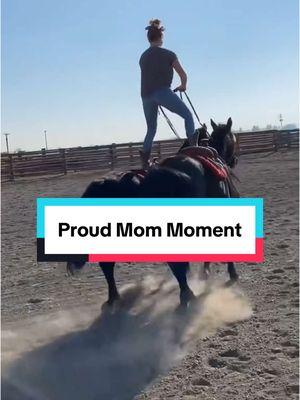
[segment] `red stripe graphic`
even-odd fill
[[[122,262],[177,262],[183,261],[198,262],[210,261],[213,262],[255,262],[259,263],[263,262],[264,257],[263,250],[263,238],[256,238],[256,253],[254,254],[181,254],[91,254],[87,257],[89,262],[111,261]]]

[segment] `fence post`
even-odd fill
[[[114,170],[116,166],[117,162],[116,151],[116,145],[117,144],[113,143],[110,148],[111,164],[111,170]]]
[[[8,154],[9,166],[9,179],[10,181],[14,181],[14,177],[13,162],[13,158],[12,154]]]
[[[287,138],[287,147],[290,148],[292,144],[291,137],[291,135],[288,131],[286,134]]]
[[[129,163],[131,167],[133,164],[133,155],[132,142],[130,142],[129,145]]]
[[[238,133],[236,136],[236,140],[237,154],[239,157],[240,153],[240,136]]]
[[[161,156],[161,142],[158,142],[158,151],[157,149],[158,153],[158,157],[160,160]]]
[[[65,149],[61,149],[59,150],[62,158],[62,163],[63,171],[66,176],[67,172],[67,165],[66,156]]]
[[[279,132],[273,132],[273,145],[276,152],[278,151],[279,145]]]

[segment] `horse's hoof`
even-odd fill
[[[175,311],[175,315],[179,317],[181,317],[185,315],[186,315],[187,309],[188,309],[187,304],[183,304],[181,303],[176,307]]]
[[[82,268],[84,266],[85,262],[67,262],[66,269],[68,277],[69,276],[74,276],[76,272]]]
[[[72,262],[68,262],[66,266],[67,275],[70,276],[74,276],[77,270],[76,264]]]
[[[184,307],[186,308],[189,302],[190,302],[196,299],[196,297],[192,291],[193,290],[187,289],[183,291],[181,291],[180,296],[180,306]]]
[[[202,280],[208,281],[207,280],[209,279],[210,275],[210,271],[206,270],[203,270],[202,273]]]
[[[234,284],[238,282],[239,279],[238,275],[237,275],[230,277],[230,279],[225,283],[225,287],[230,287],[234,285]]]
[[[119,294],[116,294],[115,296],[109,297],[107,301],[103,303],[102,308],[102,310],[114,310],[119,307],[121,302],[121,298]]]

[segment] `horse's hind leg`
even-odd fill
[[[235,269],[234,263],[233,262],[229,262],[227,263],[228,267],[228,271],[230,278],[230,282],[233,283],[237,281],[238,279],[238,275]]]
[[[189,287],[187,281],[187,273],[189,269],[189,263],[187,262],[168,262],[168,264],[179,284],[180,290],[180,302],[182,306],[187,306],[188,302],[195,298],[195,296],[192,291]]]
[[[83,262],[74,261],[76,262],[67,262],[66,268],[68,275],[74,275],[75,271],[76,271],[82,268],[85,264],[84,260]]]
[[[107,282],[108,286],[108,297],[107,304],[109,305],[113,305],[115,301],[119,300],[120,296],[117,289],[114,276],[114,270],[115,262],[100,262],[99,264],[101,268]]]

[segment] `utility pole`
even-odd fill
[[[282,128],[283,117],[282,114],[279,114],[279,119],[281,126],[281,130]]]
[[[11,134],[9,133],[4,133],[6,142],[6,146],[7,154],[9,154],[9,147],[8,136]]]
[[[47,130],[44,130],[44,134],[45,144],[45,149],[48,150],[47,137]]]

